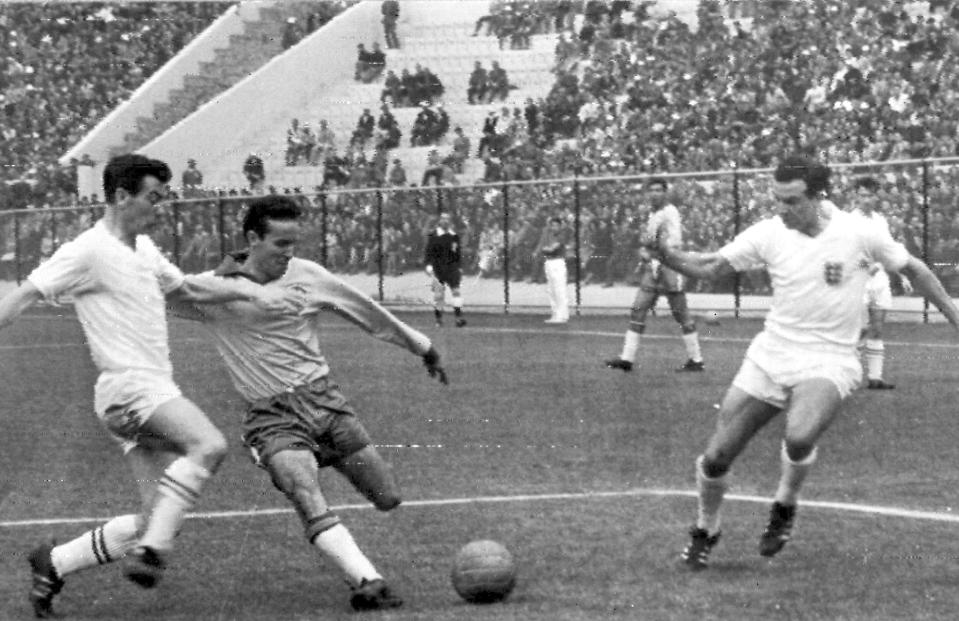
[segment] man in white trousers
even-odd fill
[[[551,317],[544,322],[550,324],[566,324],[569,319],[569,306],[567,290],[566,237],[562,219],[558,217],[553,217],[549,219],[547,228],[540,246],[540,251],[544,258],[544,269],[547,281],[547,289],[551,310]]]

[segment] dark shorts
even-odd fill
[[[461,270],[457,267],[452,268],[434,269],[434,275],[438,282],[451,288],[452,289],[458,289],[461,283]]]
[[[265,466],[271,456],[282,450],[308,450],[314,453],[320,467],[327,467],[369,445],[372,441],[352,408],[336,385],[324,378],[311,384],[299,387],[269,398],[262,399],[250,405],[242,426],[242,440],[251,451],[258,466]]]

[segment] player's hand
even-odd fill
[[[432,346],[422,357],[430,377],[436,377],[441,384],[448,385],[448,380],[446,372],[441,363],[441,358],[439,352]]]
[[[306,292],[301,286],[281,286],[272,284],[263,286],[261,292],[253,301],[256,306],[265,312],[283,314],[297,314],[305,307],[307,299]]]
[[[911,282],[907,277],[901,275],[901,284],[903,291],[905,295],[910,295],[914,292],[914,288]]]
[[[432,265],[426,265],[425,270],[426,273],[431,279],[434,275],[434,269]]]

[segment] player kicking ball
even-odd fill
[[[269,313],[243,302],[213,305],[180,305],[177,313],[203,322],[209,329],[236,388],[248,405],[243,424],[243,442],[251,451],[256,463],[268,472],[275,486],[290,500],[302,522],[307,541],[332,561],[343,573],[352,589],[350,604],[357,610],[392,608],[402,605],[402,599],[394,593],[328,504],[319,485],[318,469],[331,466],[342,474],[381,511],[389,511],[401,504],[400,491],[389,465],[377,451],[354,410],[331,377],[330,368],[320,348],[320,334],[315,315],[322,310],[333,310],[375,336],[421,356],[430,375],[444,383],[448,382],[438,354],[429,339],[314,262],[292,256],[302,234],[301,209],[287,197],[267,196],[252,201],[241,226],[249,249],[244,253],[229,257],[213,273],[228,281],[247,280],[262,284],[273,283],[302,292],[304,307],[300,313]]]
[[[890,236],[888,230],[869,225],[860,215],[843,212],[826,199],[830,169],[806,157],[796,156],[784,159],[774,172],[773,193],[779,204],[778,214],[752,225],[716,252],[700,253],[678,251],[662,231],[656,237],[663,262],[690,277],[713,279],[750,269],[767,268],[772,281],[773,299],[763,330],[752,340],[742,365],[721,403],[716,429],[695,465],[699,512],[681,559],[693,570],[706,568],[710,553],[720,538],[720,511],[732,463],[759,430],[781,413],[787,418],[781,449],[781,474],[767,525],[759,540],[759,554],[770,557],[778,553],[790,538],[796,514],[800,489],[817,456],[819,440],[839,412],[844,399],[862,382],[862,369],[856,351],[862,323],[862,302],[871,267],[878,262],[887,270],[906,273],[918,290],[940,309],[952,325],[959,329],[959,311],[931,270]]]

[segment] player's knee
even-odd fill
[[[220,465],[225,458],[228,451],[228,445],[224,436],[218,431],[214,433],[210,433],[199,439],[188,453],[195,461],[213,473]]]
[[[882,339],[882,330],[880,326],[871,324],[866,327],[864,331],[864,338],[871,340],[877,340]]]
[[[385,512],[391,511],[396,508],[403,502],[398,490],[392,489],[388,489],[373,496],[372,500],[376,509]]]
[[[722,453],[718,453],[713,455],[708,454],[704,454],[700,462],[702,473],[709,478],[716,478],[721,477],[727,474],[731,466],[731,459],[725,459]]]
[[[784,443],[785,447],[785,453],[789,460],[795,463],[802,462],[808,459],[815,449],[815,445],[813,441],[802,438],[791,438],[787,437]]]
[[[686,317],[677,316],[674,314],[676,321],[680,324],[681,330],[683,334],[691,334],[697,332],[697,327],[695,321],[690,318]]]

